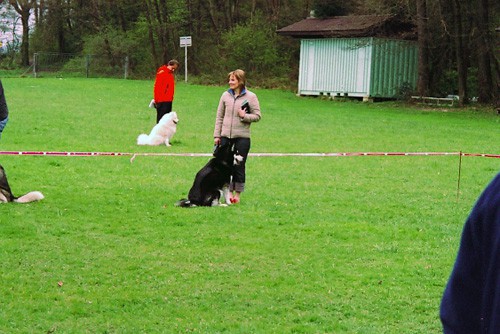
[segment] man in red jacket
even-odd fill
[[[163,116],[168,113],[172,112],[172,102],[173,102],[175,86],[174,73],[179,66],[179,62],[174,59],[168,62],[167,65],[163,65],[158,68],[154,85],[154,99],[157,112],[157,124]]]

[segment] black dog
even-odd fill
[[[4,168],[0,164],[0,203],[11,202],[26,203],[43,199],[44,197],[42,193],[37,191],[33,191],[19,197],[14,196],[10,188]]]
[[[228,184],[230,183],[233,166],[239,164],[244,158],[236,152],[233,145],[228,145],[217,146],[214,151],[213,156],[205,166],[197,173],[187,199],[182,199],[176,203],[176,206],[184,207],[205,206],[215,206],[219,205],[222,194],[226,204],[230,204]]]

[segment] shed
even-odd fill
[[[395,98],[402,89],[411,90],[415,88],[417,80],[418,50],[414,25],[397,20],[394,16],[386,15],[366,15],[362,16],[339,16],[325,19],[313,18],[308,18],[278,30],[277,33],[283,36],[290,36],[301,39],[300,53],[298,95],[353,96],[365,99],[382,98]]]

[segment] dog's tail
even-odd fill
[[[140,145],[148,145],[149,141],[149,136],[146,134],[140,134],[137,139],[137,144]]]
[[[21,203],[27,203],[44,199],[44,195],[41,192],[37,191],[33,191],[26,194],[15,199],[14,198],[14,202]]]
[[[194,207],[197,205],[193,203],[188,199],[181,199],[175,203],[175,206],[180,207]]]

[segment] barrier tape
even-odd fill
[[[457,201],[459,200],[460,192],[460,186],[462,163],[462,157],[466,156],[475,157],[500,158],[500,154],[467,153],[461,152],[353,152],[331,153],[250,153],[249,156],[262,157],[332,157],[367,156],[459,156],[458,178],[457,189]],[[19,155],[42,156],[67,156],[78,157],[101,156],[131,156],[130,163],[132,163],[137,156],[158,156],[181,157],[211,157],[212,153],[135,153],[113,152],[68,152],[46,151],[0,151],[0,155]]]
[[[469,153],[459,152],[342,152],[338,153],[250,153],[249,156],[260,157],[332,157],[365,156],[470,156],[477,157],[500,158],[500,154]],[[15,155],[38,156],[68,156],[77,157],[100,156],[132,156],[132,160],[137,156],[157,156],[180,157],[209,157],[213,155],[210,153],[139,153],[117,152],[69,152],[47,151],[0,151],[0,155]]]

